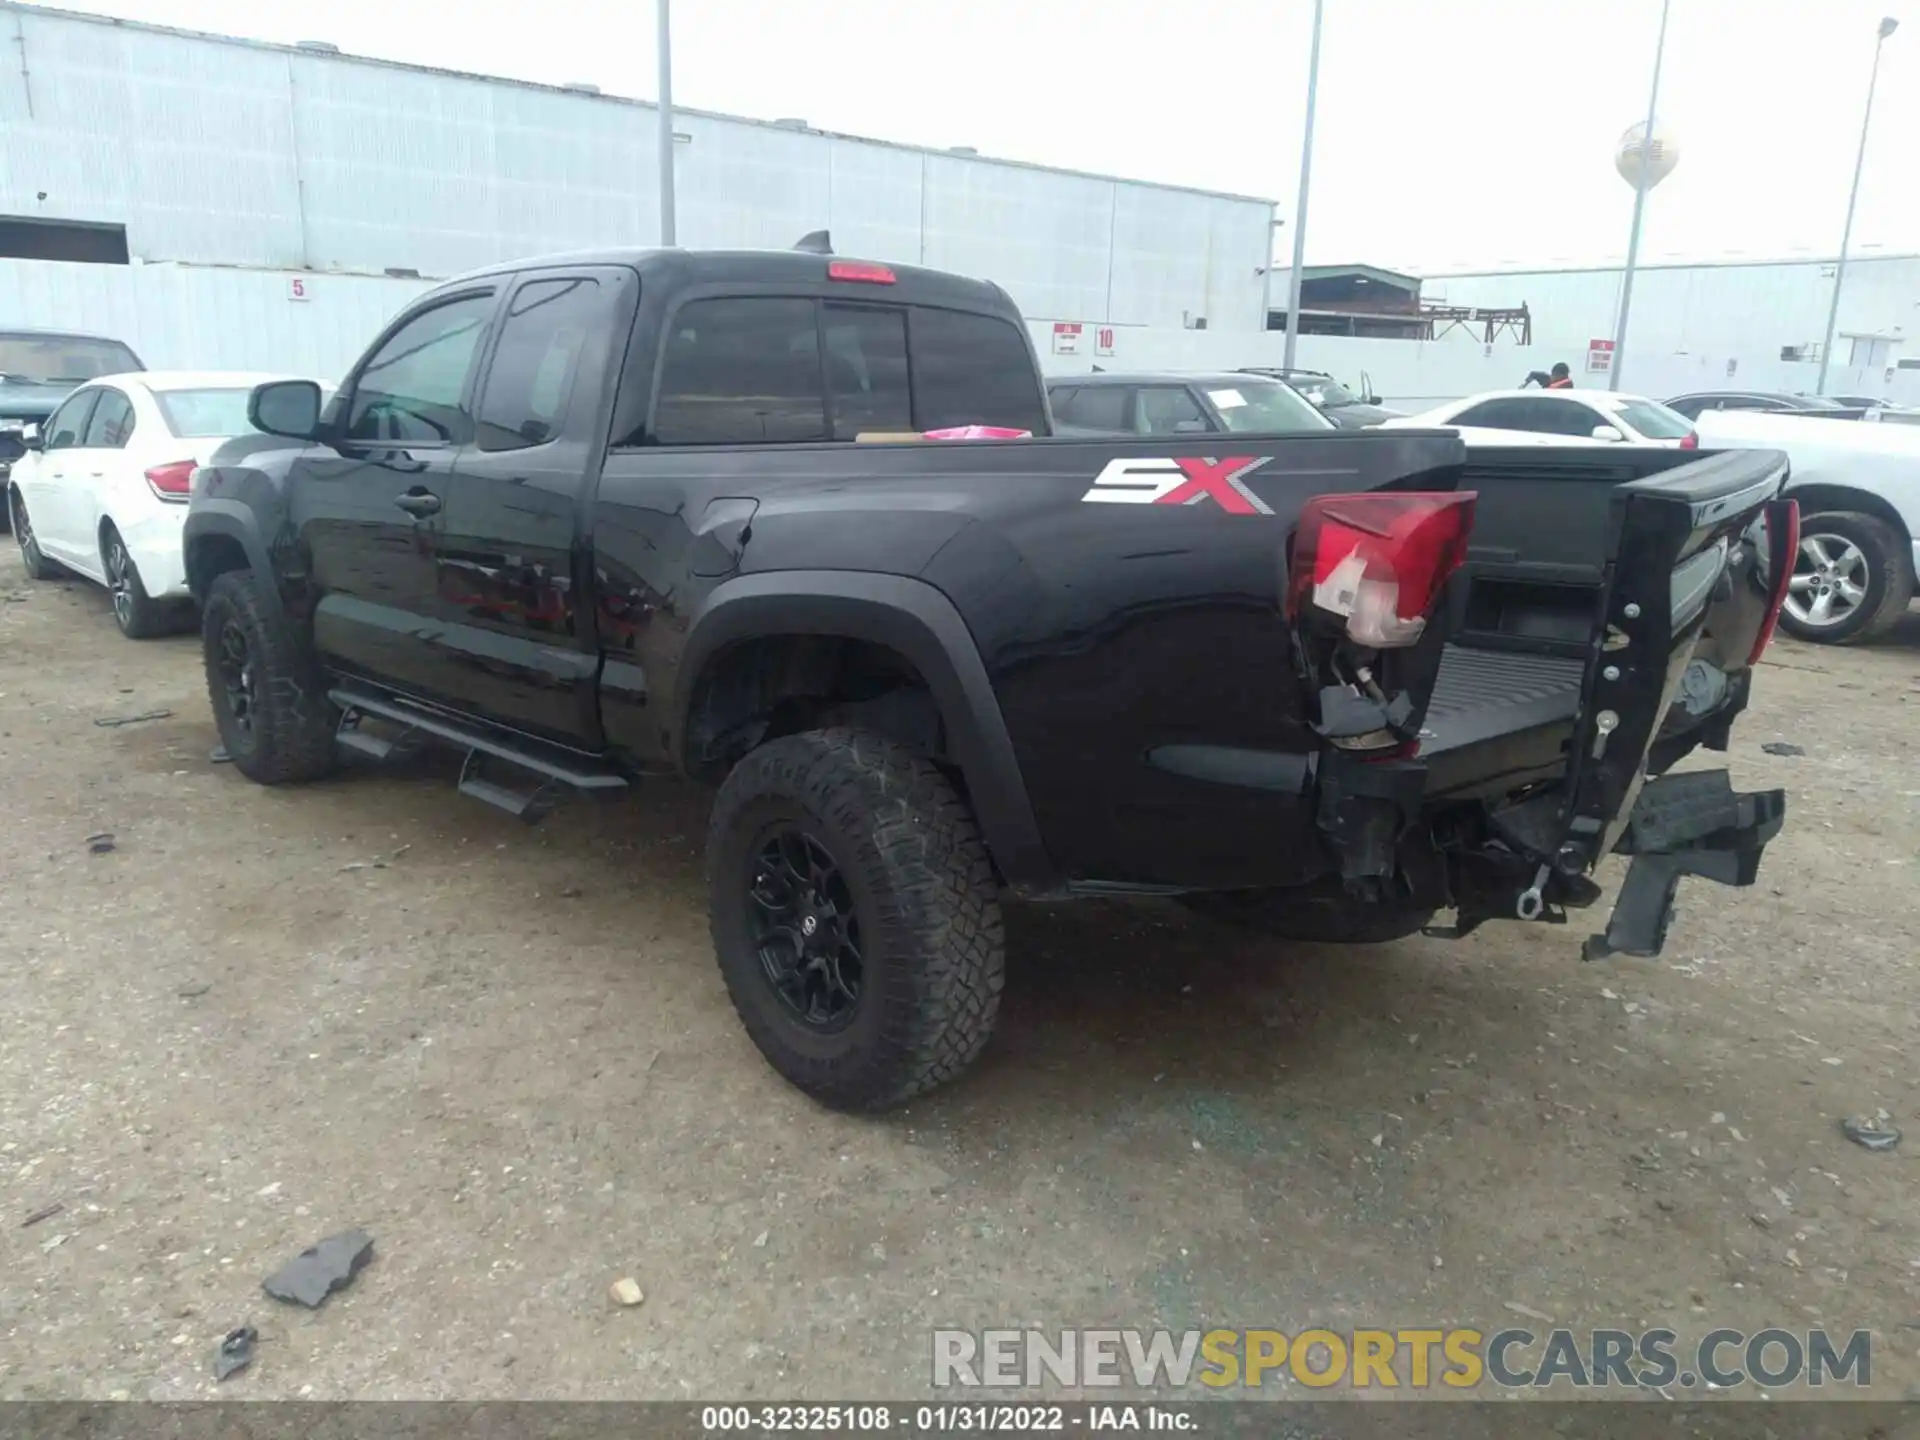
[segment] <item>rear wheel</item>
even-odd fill
[[[1416,935],[1434,917],[1431,909],[1406,909],[1368,905],[1347,898],[1283,890],[1193,893],[1180,899],[1192,911],[1216,920],[1278,938],[1305,943],[1358,944],[1384,943]]]
[[[29,579],[44,580],[55,578],[60,572],[59,567],[44,556],[39,547],[24,500],[17,489],[9,485],[8,490],[8,511],[13,532],[20,551],[24,569]]]
[[[319,778],[336,768],[336,712],[326,697],[324,677],[306,634],[262,596],[262,583],[252,571],[232,571],[218,577],[210,587],[202,613],[203,657],[211,706],[222,745],[234,764],[250,779],[263,784],[292,784]]]
[[[1004,971],[1004,938],[994,876],[968,809],[936,766],[889,741],[854,729],[831,729],[784,737],[754,750],[730,773],[716,800],[707,843],[712,934],[723,978],[746,1030],[774,1068],[797,1087],[832,1107],[853,1110],[883,1110],[957,1076],[981,1054],[996,1018]]]
[[[1891,525],[1869,514],[1838,512],[1802,517],[1800,547],[1780,618],[1781,627],[1798,638],[1821,643],[1847,643],[1868,640],[1884,632],[1906,611],[1915,587],[1911,549]]]
[[[171,617],[168,610],[149,596],[124,541],[110,522],[102,531],[101,551],[116,623],[121,632],[130,639],[152,638],[165,632]]]

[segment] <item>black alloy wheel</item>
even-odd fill
[[[851,887],[824,843],[798,823],[784,819],[769,826],[750,852],[745,877],[749,933],[766,981],[791,1016],[814,1033],[832,1034],[852,1023],[860,1004],[865,980],[861,926]]]

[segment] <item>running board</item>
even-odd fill
[[[468,726],[446,716],[400,701],[343,687],[329,691],[329,700],[342,712],[335,742],[348,751],[378,761],[389,761],[417,752],[430,738],[466,751],[458,788],[463,793],[533,824],[544,817],[568,790],[600,795],[629,788],[629,781],[616,771],[596,767],[585,757],[523,737],[513,742]],[[539,781],[530,791],[514,789],[493,777],[495,765],[531,773]],[[400,727],[400,734],[391,740],[362,731],[359,724],[366,717]]]

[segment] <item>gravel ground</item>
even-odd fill
[[[698,843],[705,798],[690,788],[650,787],[636,804],[570,806],[534,830],[458,797],[445,760],[272,793],[207,758],[213,739],[195,640],[128,643],[113,632],[103,591],[28,582],[10,547],[0,563],[0,1397],[191,1398],[209,1393],[211,1347],[231,1325],[261,1332],[259,1359],[223,1396],[685,1398],[910,1396],[926,1393],[934,1326],[1515,1324],[1514,1305],[1578,1326],[1872,1327],[1877,1393],[1898,1395],[1920,1377],[1920,1154],[1911,1035],[1920,930],[1920,613],[1888,643],[1865,651],[1777,644],[1737,732],[1732,769],[1745,788],[1784,784],[1792,793],[1759,885],[1746,892],[1693,883],[1661,960],[1582,965],[1579,928],[1492,926],[1461,945],[1413,940],[1363,951],[1277,946],[1216,929],[1182,911],[1100,904],[1012,908],[1010,975],[1000,1034],[969,1079],[894,1116],[860,1121],[820,1111],[772,1075],[739,1030],[706,939]],[[275,1304],[260,1278],[315,1239],[355,1224],[376,1237],[378,1257],[314,1314]],[[1883,1107],[1914,1133],[1892,1154],[1853,1145],[1836,1121]],[[632,1275],[647,1293],[634,1309],[614,1307],[608,1285]],[[1789,739],[1808,753],[1776,758],[1759,749]],[[159,710],[166,716],[113,728],[94,723]]]

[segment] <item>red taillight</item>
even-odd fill
[[[190,499],[192,474],[197,467],[197,461],[183,460],[150,468],[145,471],[145,477],[150,488],[159,499],[170,502],[184,502]]]
[[[1309,606],[1344,619],[1347,634],[1355,643],[1372,648],[1393,648],[1415,644],[1444,585],[1465,560],[1477,493],[1385,492],[1318,496],[1306,501],[1291,545],[1286,613],[1293,620]]]
[[[1699,446],[1698,432],[1690,431],[1679,441],[1678,448],[1685,450],[1696,450]]]
[[[1769,508],[1766,516],[1772,581],[1766,615],[1748,657],[1749,668],[1757,663],[1773,636],[1797,562],[1800,540],[1800,520],[1797,500],[1790,498],[1774,502]],[[1782,533],[1776,538],[1776,528]]]
[[[831,280],[890,285],[896,283],[895,273],[890,267],[876,263],[844,260],[830,261],[828,273]]]

